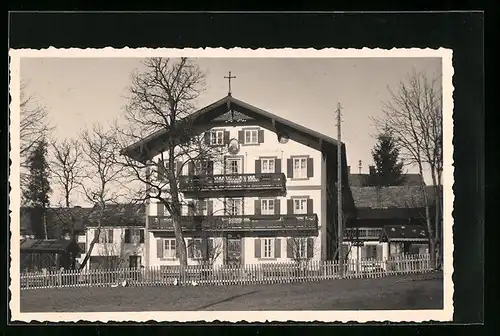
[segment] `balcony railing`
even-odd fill
[[[181,219],[181,226],[184,231],[255,231],[278,230],[289,230],[293,231],[302,230],[318,230],[318,218],[316,214],[310,215],[264,215],[218,216],[183,216]],[[164,216],[149,216],[149,230],[169,231],[173,230],[172,218]]]
[[[179,186],[181,191],[186,192],[216,191],[241,190],[267,190],[272,189],[282,191],[286,191],[286,178],[284,173],[260,173],[258,174],[237,174],[209,175],[203,176],[199,175],[189,176],[181,176],[180,179]]]
[[[347,228],[344,234],[344,238],[350,240],[360,240],[379,239],[380,236],[382,232],[382,228]]]

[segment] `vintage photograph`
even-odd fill
[[[453,264],[452,71],[450,50],[310,50],[297,53],[290,50],[84,50],[60,51],[53,49],[11,51],[11,243],[11,313],[20,320],[77,321],[277,320],[382,321],[450,320],[453,312]]]

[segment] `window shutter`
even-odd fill
[[[208,216],[212,216],[213,214],[213,202],[212,200],[208,200],[207,203],[207,214]]]
[[[377,245],[376,256],[377,254],[377,260],[383,260],[383,248],[381,244]]]
[[[163,258],[164,245],[164,241],[161,239],[157,239],[157,258]]]
[[[277,258],[281,258],[281,239],[277,238],[275,240],[275,246],[274,253],[275,253],[274,257]]]
[[[209,146],[210,144],[210,132],[205,132],[204,137],[204,141],[205,145]]]
[[[276,159],[275,162],[275,173],[281,173],[281,168],[282,168],[281,166],[282,162],[281,164],[281,159]]]
[[[240,143],[244,143],[244,132],[245,131],[241,130],[239,131],[238,132],[238,142]]]
[[[255,209],[254,211],[255,215],[261,215],[261,201],[260,199],[256,199],[255,202]]]
[[[361,246],[360,251],[361,253],[360,258],[364,260],[365,259],[367,258],[367,246]]]
[[[287,177],[289,178],[293,178],[293,163],[292,159],[287,159]]]
[[[164,216],[164,204],[160,202],[158,202],[157,205],[157,216]]]
[[[129,229],[125,229],[125,233],[124,242],[127,243],[131,243],[131,230]]]
[[[113,243],[113,237],[114,231],[115,230],[111,229],[109,230],[108,231],[108,243]]]
[[[139,243],[144,243],[145,237],[145,231],[142,229],[140,229],[139,232],[140,236],[139,241]]]
[[[275,199],[274,204],[275,211],[275,215],[280,215],[281,213],[280,205],[280,201],[279,199]]]
[[[261,172],[261,160],[255,160],[255,172],[256,174],[260,174]]]
[[[294,212],[293,205],[293,201],[292,199],[288,199],[287,202],[287,214],[292,215]]]
[[[308,215],[312,215],[313,213],[313,200],[314,199],[311,198],[307,199],[307,213]]]
[[[207,258],[210,259],[214,257],[214,240],[212,239],[207,239]]]
[[[314,252],[314,242],[313,238],[307,238],[307,258],[309,259],[313,258]]]
[[[314,173],[313,158],[308,158],[307,161],[307,177],[313,177]]]
[[[193,162],[191,161],[189,161],[188,164],[188,175],[191,176],[195,174],[195,166]]]
[[[181,176],[182,174],[182,172],[183,162],[179,160],[178,159],[176,163],[177,171],[177,176]]]
[[[157,177],[159,181],[163,181],[165,176],[165,167],[164,162],[163,160],[159,160],[157,164]]]
[[[188,242],[188,258],[193,258],[194,254],[193,251],[194,253],[194,241],[192,239],[188,239],[187,244]]]
[[[228,131],[224,131],[224,143],[225,145],[229,144],[230,140],[230,132]]]
[[[293,259],[294,257],[294,252],[293,254],[294,247],[294,243],[293,238],[288,238],[287,241],[287,258],[289,258]]]
[[[259,130],[258,133],[258,143],[264,143],[264,130]]]
[[[256,238],[254,241],[255,254],[255,258],[261,258],[261,242],[259,238]]]
[[[188,202],[188,216],[193,216],[194,212],[194,204],[191,200],[191,202]]]

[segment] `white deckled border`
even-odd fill
[[[365,48],[361,49],[295,49],[289,48],[279,49],[209,48],[187,49],[168,49],[130,48],[116,49],[108,47],[101,49],[80,49],[74,48],[62,49],[52,47],[39,50],[26,49],[10,50],[10,72],[11,76],[10,91],[12,101],[10,119],[11,163],[9,181],[12,189],[10,193],[10,208],[11,214],[10,229],[11,235],[10,244],[11,266],[10,270],[11,282],[10,286],[11,296],[10,306],[12,321],[47,321],[56,322],[99,321],[103,322],[114,321],[175,321],[184,322],[193,321],[264,322],[268,321],[335,322],[358,322],[381,321],[405,322],[440,321],[451,321],[453,314],[453,298],[454,288],[452,279],[453,271],[453,219],[452,215],[454,198],[453,190],[454,180],[453,155],[453,83],[452,50],[443,48],[435,49],[421,49],[417,48],[401,49],[394,48],[390,50]],[[20,97],[20,58],[54,57],[63,58],[140,58],[153,56],[162,57],[222,58],[355,58],[371,58],[384,57],[413,58],[436,57],[442,59],[443,115],[443,200],[443,236],[444,262],[443,266],[444,284],[444,310],[417,310],[341,311],[208,311],[148,312],[46,313],[20,313],[20,289],[19,285],[20,257],[20,231],[19,214],[20,204],[19,173],[20,155],[19,151]]]

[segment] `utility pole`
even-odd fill
[[[338,102],[337,111],[337,127],[338,139],[337,162],[337,183],[338,219],[338,248],[340,277],[342,278],[344,275],[344,266],[343,243],[343,217],[342,204],[343,206],[342,197],[342,153],[341,130],[341,106]]]

